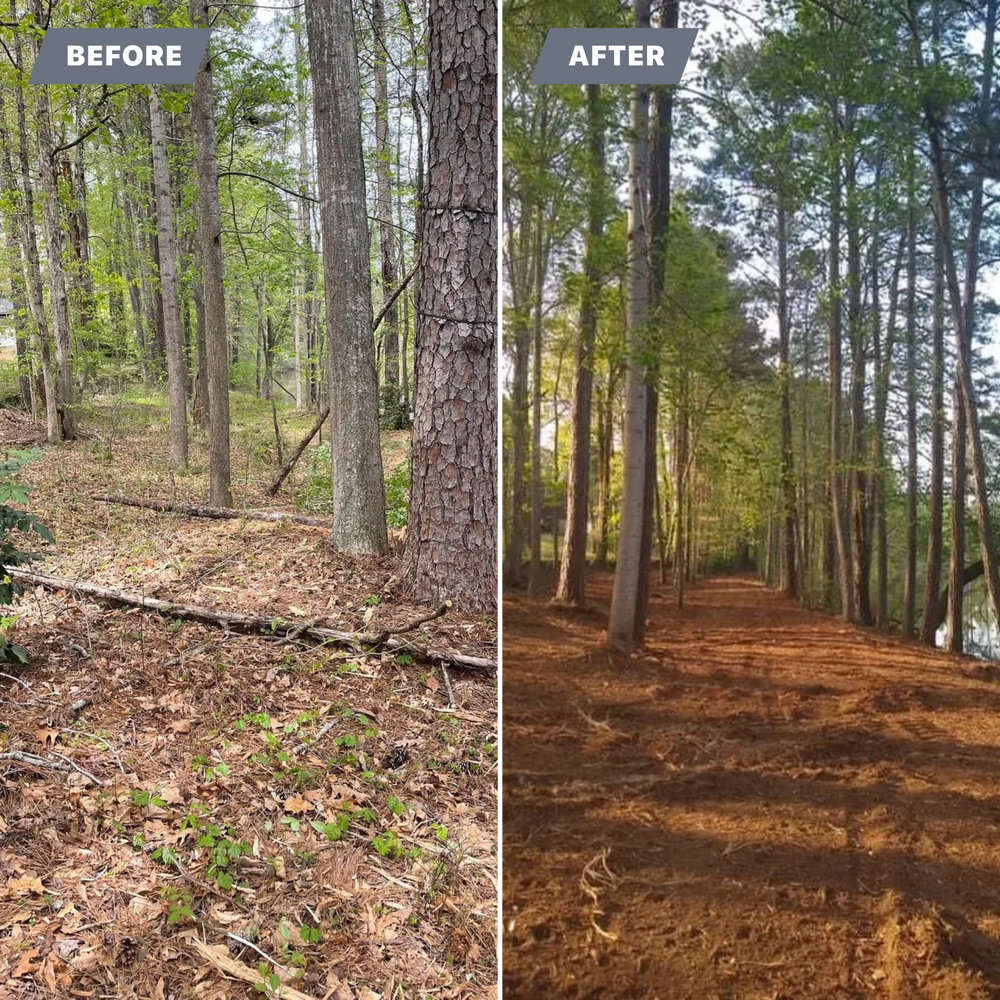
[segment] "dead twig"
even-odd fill
[[[306,740],[300,743],[293,748],[293,754],[297,755],[314,746],[319,743],[321,739],[335,727],[339,719],[335,718],[327,721],[317,732],[312,740]]]
[[[454,709],[456,706],[451,680],[446,667],[444,663],[441,663],[440,666],[448,697],[448,704],[449,708]]]

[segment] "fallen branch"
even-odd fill
[[[186,516],[216,519],[242,519],[272,522],[287,522],[329,528],[329,521],[324,519],[280,512],[250,511],[230,508],[183,504],[99,494],[90,496],[92,501],[136,507],[162,512],[176,513]]]
[[[108,587],[10,568],[7,572],[11,579],[21,584],[44,587],[51,590],[62,590],[121,606],[142,608],[169,617],[196,621],[233,631],[310,639],[321,644],[346,645],[352,647],[378,645],[390,651],[404,651],[423,661],[447,663],[460,668],[493,676],[497,669],[495,661],[450,650],[426,647],[382,633],[375,635],[348,632],[317,626],[303,627],[301,623],[275,617],[219,612],[207,608],[176,603],[114,590]],[[444,612],[439,609],[428,618],[438,618]],[[402,632],[417,626],[412,622]]]
[[[32,767],[69,772],[75,771],[86,776],[98,786],[102,786],[102,782],[97,777],[78,765],[69,758],[61,754],[56,754],[61,760],[55,761],[29,753],[18,751],[11,751],[0,754],[0,759],[17,761]]]
[[[284,480],[288,476],[311,441],[320,430],[331,412],[328,405],[318,417],[312,428],[300,442],[288,460],[282,467],[272,484],[267,488],[266,493],[271,496],[276,495]]]

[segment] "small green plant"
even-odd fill
[[[420,847],[414,846],[408,849],[404,848],[397,833],[391,829],[387,829],[373,838],[372,845],[380,856],[396,859],[406,857],[412,859],[419,857],[421,853]]]
[[[323,937],[321,930],[317,927],[304,925],[298,928],[299,937],[305,945],[313,944],[317,944],[322,941]]]
[[[137,788],[132,788],[130,793],[133,804],[141,808],[151,805],[162,808],[166,805],[165,801],[159,796],[158,791],[150,791]]]
[[[443,824],[436,822],[431,822],[431,828],[436,838],[443,843],[447,842],[449,834],[448,828]]]
[[[187,919],[193,919],[194,915],[192,903],[193,899],[191,893],[184,889],[171,886],[163,886],[161,890],[161,897],[168,902],[168,923],[177,924]]]
[[[379,601],[379,595],[372,594],[365,597],[362,602],[365,606],[369,607],[373,607],[378,605]]]

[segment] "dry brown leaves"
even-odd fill
[[[412,997],[496,997],[496,689],[482,678],[452,673],[458,711],[450,712],[438,671],[385,654],[372,656],[238,635],[131,611],[106,610],[65,595],[37,592],[22,597],[10,634],[34,656],[19,685],[0,679],[0,752],[21,752],[74,766],[64,771],[0,758],[0,982],[11,995],[232,998],[268,995],[397,1000]],[[90,418],[95,437],[53,450],[24,470],[36,492],[32,503],[58,539],[47,565],[53,571],[187,603],[293,617],[351,630],[398,626],[420,614],[391,588],[392,560],[345,559],[326,550],[322,530],[256,523],[206,522],[91,504],[81,497],[98,489],[203,500],[203,442],[192,442],[193,476],[171,482],[162,463],[164,426],[159,409],[108,405]],[[494,655],[495,620],[453,614],[424,626],[414,638]],[[262,497],[274,464],[253,459],[254,426],[234,434],[238,503],[276,509]],[[318,744],[294,752],[326,727]]]

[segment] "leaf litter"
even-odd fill
[[[4,668],[18,683],[0,678],[0,978],[5,995],[227,998],[269,996],[370,1000],[496,996],[497,887],[496,684],[455,670],[449,677],[457,709],[451,711],[441,668],[394,655],[312,646],[281,638],[238,634],[131,610],[112,609],[39,589],[21,597],[7,631],[33,654],[27,669]],[[199,503],[206,493],[203,438],[192,440],[192,475],[173,478],[164,465],[165,427],[159,410],[106,404],[90,414],[97,435],[50,451],[25,468],[23,479],[33,488],[32,505],[58,539],[43,571],[158,597],[246,613],[298,618],[354,632],[400,627],[426,613],[401,592],[396,559],[346,557],[328,550],[322,529],[260,522],[208,522],[129,508],[102,509],[82,498],[101,490]],[[236,501],[250,509],[293,509],[295,472],[281,498],[264,497],[273,464],[258,455],[251,429],[233,435]],[[414,633],[421,641],[495,658],[496,619],[453,610]]]

